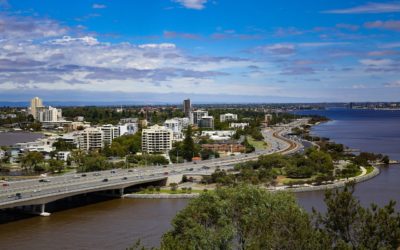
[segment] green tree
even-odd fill
[[[84,159],[87,154],[86,153],[86,152],[81,149],[76,149],[71,152],[71,160],[74,161],[78,168],[83,166]]]
[[[42,164],[44,160],[44,156],[39,152],[38,152],[32,151],[34,152],[28,152],[23,155],[21,159],[21,166],[26,170],[24,171],[30,172],[35,171],[39,171],[43,170],[43,167],[40,165]]]
[[[52,172],[53,173],[58,172],[62,172],[64,168],[64,162],[60,160],[53,159],[49,159],[51,160],[48,160],[48,170]]]
[[[196,154],[196,149],[193,138],[192,137],[192,130],[191,126],[188,126],[188,127],[185,134],[185,138],[183,142],[182,149],[182,155],[184,159],[188,161],[192,161],[193,156],[197,155]]]
[[[271,193],[264,190],[248,186],[241,186],[236,188],[218,189],[214,192],[203,193],[197,198],[191,201],[187,207],[177,215],[173,221],[173,229],[164,235],[161,244],[161,249],[327,249],[319,232],[313,229],[307,213],[298,206],[294,197],[287,193]]]
[[[359,201],[355,199],[353,195],[354,189],[354,183],[345,187],[343,191],[336,190],[334,191],[330,190],[326,192],[325,202],[327,206],[327,212],[324,214],[314,211],[314,215],[316,227],[319,231],[328,236],[331,240],[333,246],[340,246],[340,249],[397,249],[400,244],[400,214],[395,212],[395,202],[391,200],[387,206],[380,208],[373,204],[368,208],[364,208]]]
[[[76,146],[74,144],[64,141],[66,140],[58,139],[54,144],[53,142],[53,147],[56,147],[56,151],[70,151],[74,149],[76,149]]]

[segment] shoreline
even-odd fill
[[[380,170],[377,166],[373,166],[374,170],[367,174],[350,178],[346,180],[341,180],[336,183],[316,186],[309,186],[289,188],[276,189],[278,188],[270,189],[266,188],[267,191],[274,192],[280,192],[278,191],[298,193],[302,192],[323,191],[333,189],[341,188],[345,186],[349,182],[353,181],[357,184],[362,182],[367,181],[379,175],[380,174]],[[202,193],[182,194],[168,194],[164,193],[148,194],[143,194],[133,193],[131,194],[127,194],[123,195],[123,198],[142,199],[189,199],[198,197]]]
[[[345,186],[349,182],[353,181],[357,184],[372,179],[380,174],[380,169],[375,165],[371,166],[374,168],[371,172],[366,174],[349,178],[345,180],[342,179],[330,184],[326,184],[315,186],[287,187],[268,189],[267,187],[266,190],[273,192],[281,191],[294,192],[292,193],[306,192],[319,191],[333,189],[341,188]],[[127,194],[123,196],[124,198],[147,199],[188,199],[198,197],[201,193],[185,194],[159,194],[161,193],[153,194],[134,194]],[[278,137],[279,131],[277,134],[275,131],[274,136],[280,139],[285,141],[289,144],[288,148],[279,152],[284,154],[290,152],[292,149],[292,140],[291,140],[280,135]],[[334,120],[327,120],[329,121],[319,122],[315,124],[311,124],[310,123],[311,127],[319,125]],[[315,146],[316,144],[311,141],[306,141]],[[295,145],[298,143],[294,143]],[[293,148],[296,149],[297,147]]]

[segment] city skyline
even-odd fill
[[[400,1],[338,1],[329,3],[321,1],[287,1],[283,3],[271,3],[259,0],[230,2],[226,0],[165,0],[121,2],[112,1],[71,1],[62,3],[46,0],[39,3],[32,0],[24,1],[0,0],[0,102],[20,102],[38,96],[49,101],[72,102],[148,103],[177,103],[186,98],[198,103],[234,102],[238,103],[305,102],[395,101],[399,101],[400,85],[400,16]]]

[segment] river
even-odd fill
[[[16,143],[31,142],[44,137],[44,135],[40,133],[20,132],[0,132],[0,146],[10,146],[16,144]]]
[[[2,249],[124,249],[134,243],[137,239],[141,239],[143,244],[147,246],[158,246],[163,233],[169,229],[171,221],[177,212],[185,207],[189,200],[148,200],[116,199],[86,206],[57,212],[48,217],[35,217],[0,225],[0,240]],[[323,111],[306,111],[302,113],[314,113],[331,117],[332,121],[313,128],[312,133],[330,138],[336,141],[361,150],[388,154],[394,159],[400,160],[400,111],[371,111],[361,110],[331,109]],[[390,199],[398,200],[397,208],[400,209],[400,166],[392,166],[388,168],[383,168],[380,175],[369,181],[357,184],[355,194],[364,205],[374,202],[380,205],[386,204]],[[307,192],[295,194],[299,202],[309,212],[313,206],[323,211],[323,192]]]

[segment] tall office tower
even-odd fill
[[[30,114],[35,118],[33,119],[38,119],[38,112],[44,107],[43,104],[42,100],[38,97],[34,97],[31,101],[31,104],[29,108],[30,110]]]
[[[191,102],[190,99],[187,99],[183,101],[183,110],[185,114],[186,115],[184,116],[189,118],[192,110]]]

